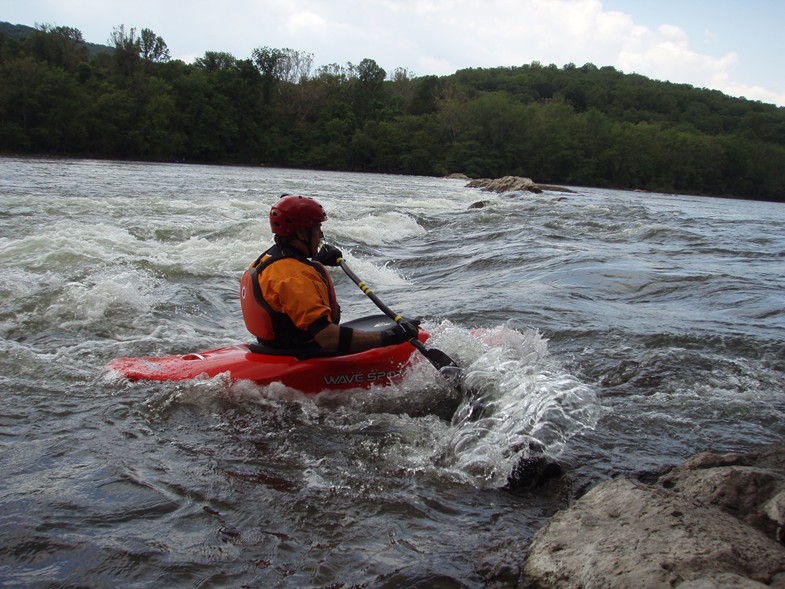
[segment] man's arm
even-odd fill
[[[331,323],[320,329],[313,336],[315,341],[322,348],[328,351],[343,354],[365,351],[372,348],[399,344],[418,337],[418,322],[405,320],[381,332],[357,330]]]
[[[348,351],[352,353],[366,350],[382,346],[382,335],[378,332],[372,332],[357,330],[352,330],[351,339]],[[331,352],[338,351],[341,329],[337,324],[330,323],[323,329],[313,336],[317,344],[322,348]]]

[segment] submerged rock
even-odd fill
[[[753,454],[701,454],[658,477],[652,485],[619,478],[601,483],[567,509],[557,514],[535,536],[524,567],[524,577],[530,586],[569,588],[605,587],[705,589],[739,587],[785,587],[785,546],[781,544],[785,519],[785,443]]]
[[[540,488],[553,481],[561,479],[564,474],[564,470],[560,464],[550,459],[543,455],[537,455],[521,459],[513,470],[508,479],[508,488],[518,490]]]

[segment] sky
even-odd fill
[[[173,58],[190,63],[210,50],[230,53],[240,59],[250,58],[255,47],[287,48],[313,54],[313,66],[358,64],[367,57],[390,73],[401,67],[415,76],[452,74],[460,68],[513,66],[531,63],[612,66],[625,73],[638,73],[654,79],[720,90],[729,95],[785,106],[785,0],[0,0],[0,21],[31,26],[45,24],[78,28],[87,42],[105,44],[116,27],[150,29],[163,38]]]

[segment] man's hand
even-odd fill
[[[418,327],[421,321],[402,318],[400,322],[395,326],[381,332],[381,340],[382,346],[388,346],[403,343],[418,337],[419,331]]]
[[[338,248],[326,243],[322,243],[319,248],[317,255],[312,259],[326,266],[340,266],[339,259],[343,258],[343,254]]]

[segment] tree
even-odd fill
[[[425,76],[414,81],[416,85],[409,108],[410,113],[415,115],[424,114],[432,114],[438,112],[439,104],[440,82],[438,76]]]
[[[229,70],[235,68],[237,65],[237,60],[231,53],[207,51],[203,58],[197,58],[195,61],[195,66],[208,72],[213,72],[223,70]]]
[[[272,90],[283,77],[285,69],[284,61],[285,57],[284,53],[278,49],[267,47],[261,47],[253,50],[252,54],[253,58],[253,62],[261,75],[262,79],[263,99],[265,104],[270,104]]]
[[[136,72],[140,61],[141,41],[136,32],[136,28],[131,28],[127,33],[124,24],[112,30],[109,40],[110,45],[114,48],[114,61],[117,68],[120,73],[127,77]]]
[[[48,153],[72,153],[81,150],[84,133],[84,109],[89,102],[73,76],[59,68],[51,68],[45,63],[26,55],[10,62],[0,65],[0,78],[7,83],[0,84],[0,146],[11,151],[28,151]]]
[[[222,87],[225,71],[221,70],[209,72],[199,70],[173,81],[177,127],[184,137],[184,144],[177,156],[199,161],[223,161],[236,155],[230,151],[236,146],[240,122],[237,116],[236,107]]]
[[[24,46],[34,57],[45,62],[51,67],[58,67],[70,72],[75,72],[80,64],[87,59],[87,47],[84,41],[81,31],[75,28],[67,27],[53,27],[47,24],[38,25],[37,30],[25,39]]]
[[[141,63],[147,64],[164,63],[170,60],[170,53],[166,43],[161,37],[156,35],[152,30],[145,28],[137,35],[136,28],[131,28],[127,33],[124,25],[114,28],[108,41],[115,48],[114,55],[116,65],[121,74],[128,77],[137,72]]]
[[[383,83],[386,77],[386,72],[372,59],[364,58],[357,67],[357,76],[361,84],[362,84],[371,91],[375,91],[379,89]]]
[[[152,30],[146,28],[141,30],[139,42],[140,54],[143,60],[154,63],[165,62],[170,59],[170,53],[166,43],[161,37],[156,35]]]
[[[301,84],[309,79],[313,65],[313,54],[294,50],[285,47],[281,52],[282,54],[280,70],[280,80],[295,84]]]
[[[383,105],[383,84],[386,77],[386,72],[374,60],[365,58],[354,69],[356,76],[352,81],[350,96],[350,101],[355,115],[360,123],[373,118],[377,110]],[[354,67],[349,64],[350,69]]]

